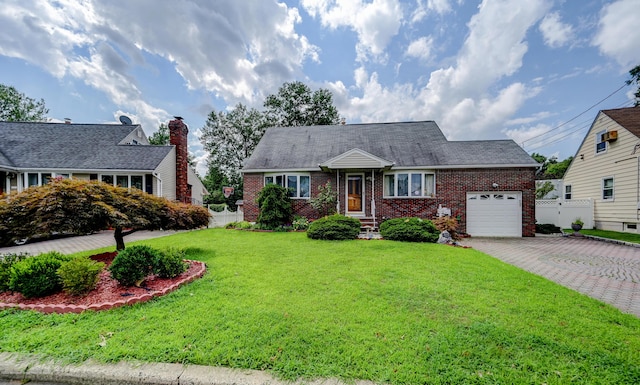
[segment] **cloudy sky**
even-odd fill
[[[314,89],[327,88],[333,92],[335,104],[348,123],[435,120],[450,140],[513,138],[528,151],[565,158],[574,154],[598,110],[630,106],[634,87],[624,85],[629,70],[640,63],[640,0],[287,0],[280,2],[273,0],[3,0],[0,10],[0,83],[11,85],[31,97],[45,100],[52,121],[61,121],[67,117],[78,123],[117,122],[119,115],[127,115],[150,134],[176,114],[184,117],[190,128],[191,150],[200,161],[205,158],[196,136],[211,110],[219,111],[241,103],[260,109],[266,95],[275,93],[284,82],[300,80]]]

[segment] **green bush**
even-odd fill
[[[380,225],[380,232],[383,238],[389,240],[415,242],[430,242],[435,243],[439,236],[439,232],[435,225],[431,221],[413,217],[414,218],[398,218],[387,220]]]
[[[129,247],[124,250],[120,251],[113,261],[109,269],[112,277],[124,286],[139,286],[148,275],[152,273],[154,264],[159,254],[157,250],[145,245],[135,245]]]
[[[171,247],[158,252],[153,267],[154,273],[156,274],[161,278],[173,278],[181,274],[187,270],[188,264],[183,261],[185,259],[186,255],[185,251],[181,249]]]
[[[10,290],[9,284],[10,280],[11,267],[16,263],[28,257],[30,255],[27,253],[9,253],[0,255],[0,292],[4,292]]]
[[[310,223],[307,217],[301,216],[296,215],[292,223],[292,229],[296,231],[298,231],[307,230],[309,226]]]
[[[245,230],[250,229],[254,226],[249,222],[247,221],[242,221],[240,222],[233,222],[229,223],[224,227],[227,229],[241,229]]]
[[[361,222],[358,219],[344,216],[339,214],[324,217],[311,223],[307,231],[307,236],[312,239],[333,240],[344,240],[357,238],[360,231]]]
[[[63,290],[69,294],[78,295],[84,294],[94,289],[99,279],[100,272],[104,269],[105,265],[104,263],[94,261],[86,257],[79,257],[63,264],[57,271],[57,273],[62,282]]]
[[[560,227],[556,226],[553,224],[536,224],[536,233],[545,234],[561,233],[561,231]]]
[[[275,184],[267,184],[258,194],[256,201],[259,209],[259,214],[256,222],[265,229],[274,229],[289,222],[292,215],[292,207],[291,200],[288,194],[288,189]]]
[[[62,283],[56,271],[61,267],[63,263],[67,262],[72,258],[57,252],[49,252],[25,259],[15,263],[11,268],[10,289],[19,293],[28,298],[37,297],[41,297],[58,292],[62,289]]]

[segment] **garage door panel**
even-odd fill
[[[487,192],[467,193],[467,232],[473,236],[503,236],[518,237],[522,236],[521,222],[522,224],[521,193],[505,192],[506,193]]]

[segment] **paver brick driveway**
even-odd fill
[[[512,265],[516,266],[614,306],[624,312],[640,316],[640,248],[604,242],[583,238],[552,236],[538,236],[534,238],[475,238],[465,239],[463,243]]]

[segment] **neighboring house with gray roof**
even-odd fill
[[[593,224],[598,229],[638,233],[640,222],[640,106],[599,111],[563,178],[563,198],[568,202],[590,198],[593,203]],[[591,218],[582,218],[586,224]]]
[[[376,225],[386,218],[418,216],[427,219],[435,218],[437,213],[450,211],[452,216],[459,218],[460,229],[472,235],[531,236],[535,235],[535,171],[540,165],[512,140],[448,141],[434,121],[416,122],[360,124],[348,125],[269,128],[243,167],[244,183],[243,209],[246,220],[255,221],[259,215],[255,199],[258,193],[267,183],[276,183],[290,188],[295,213],[313,219],[318,216],[309,203],[309,199],[317,195],[319,186],[330,182],[339,199],[337,207],[340,213],[360,218],[365,224]]]
[[[185,163],[181,165],[176,153],[186,152],[187,125],[176,119],[180,132],[172,138],[172,145],[164,146],[150,145],[141,125],[48,123],[28,122],[0,122],[0,194],[19,192],[31,186],[43,185],[51,178],[61,177],[103,181],[110,184],[139,189],[168,199],[202,203],[206,190],[194,171]],[[177,175],[185,174],[186,185],[180,190]]]

